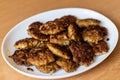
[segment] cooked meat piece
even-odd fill
[[[108,44],[104,41],[99,41],[98,44],[93,44],[95,43],[92,44],[93,50],[95,53],[95,55],[99,55],[107,53],[109,49]]]
[[[34,48],[47,48],[47,44],[51,42],[48,41],[40,41],[39,44]]]
[[[93,60],[94,56],[94,53],[92,48],[88,43],[82,42],[78,42],[72,41],[70,47],[69,45],[70,50],[72,53],[73,57],[73,61],[77,63],[78,64],[80,64],[86,66],[90,65],[93,61],[94,59]]]
[[[80,36],[80,31],[78,34],[77,27],[74,25],[70,24],[68,28],[68,36],[70,40],[79,41],[81,37]]]
[[[71,24],[76,22],[77,18],[76,17],[71,15],[66,15],[68,16],[64,16],[58,19],[55,19],[54,21],[59,23],[63,25],[65,27],[67,27]]]
[[[108,32],[106,28],[104,27],[100,27],[101,31],[102,31],[101,35],[104,37],[106,37],[108,34]]]
[[[59,18],[58,18],[54,20],[55,22],[60,24],[65,28],[67,28],[69,25],[70,24],[64,21],[66,20]]]
[[[95,27],[97,28],[88,28],[84,30],[82,34],[83,40],[88,42],[91,43],[98,43],[98,41],[103,40],[106,34],[103,30],[103,28],[99,27]]]
[[[27,50],[16,50],[13,55],[10,56],[10,58],[12,58],[16,64],[21,65],[30,66],[31,65],[27,60],[29,55],[29,51]]]
[[[63,19],[66,23],[71,24],[76,22],[77,18],[76,17],[71,15],[66,15],[68,16],[64,16],[60,18]]]
[[[100,24],[100,21],[95,19],[93,19],[87,18],[89,19],[84,19],[78,20],[80,19],[76,20],[76,24],[81,28],[92,26],[95,26]]]
[[[64,47],[58,46],[60,45],[52,44],[47,44],[47,46],[52,53],[58,56],[66,59],[70,59],[70,55],[66,48]]]
[[[41,41],[48,41],[49,37],[48,35],[43,35],[45,34],[40,33],[39,29],[42,24],[43,23],[37,22],[35,22],[30,25],[29,26],[27,31],[29,35],[36,39],[40,40]]]
[[[67,59],[66,59],[61,58],[57,60],[56,63],[63,69],[67,72],[72,72],[76,70],[78,66],[76,63],[71,60]]]
[[[47,49],[47,47],[45,46],[41,47],[36,47],[30,50],[30,55],[35,55],[33,54],[37,55],[39,53],[36,53],[45,49]]]
[[[39,27],[44,23],[39,22],[35,22],[31,24],[28,26],[28,29],[35,28],[35,29],[39,29]]]
[[[39,29],[40,31],[40,33],[47,35],[55,34],[65,30],[63,25],[57,22],[53,21],[49,21],[45,23],[46,24],[41,25]]]
[[[47,73],[53,73],[60,69],[60,68],[55,62],[51,62],[53,63],[50,63],[46,65],[36,66],[37,69],[42,72]]]
[[[54,35],[50,35],[50,42],[53,43],[61,45],[69,45],[70,42],[68,36],[67,38],[67,33],[65,32],[62,33]]]
[[[36,45],[37,47],[37,45],[40,41],[33,38],[27,38],[19,40],[14,44],[14,46],[17,50],[18,49],[27,49],[34,48]]]
[[[30,55],[27,61],[34,65],[38,66],[43,65],[45,65],[51,62],[55,61],[54,56],[50,50],[46,49],[42,50],[35,51],[35,53],[30,53]]]
[[[45,49],[49,49],[47,47],[47,43],[50,43],[48,42],[44,41],[46,42],[41,42],[34,48],[30,50],[31,55],[35,54],[35,56],[37,52],[47,50]]]

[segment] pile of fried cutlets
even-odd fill
[[[47,73],[53,73],[61,69],[62,69],[67,72],[71,72],[76,71],[79,66],[88,66],[95,61],[95,57],[108,52],[109,48],[107,43],[105,40],[108,34],[108,32],[106,28],[101,26],[101,21],[91,18],[82,19],[78,19],[78,18],[72,15],[66,15],[59,18],[57,18],[51,21],[48,21],[44,23],[38,21],[34,22],[28,26],[27,33],[32,37],[28,38],[22,39],[15,42],[14,46],[16,49],[13,55],[10,55],[10,58],[12,58],[16,64],[20,65],[29,66],[35,66],[40,72]]]

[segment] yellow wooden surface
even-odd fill
[[[87,8],[95,10],[105,15],[111,19],[116,25],[119,31],[120,29],[120,0],[0,0],[0,46],[1,44],[3,39],[7,32],[15,25],[21,21],[29,17],[42,12],[59,8],[77,7],[80,8]],[[118,40],[118,43],[115,49],[109,57],[104,61],[100,64],[94,68],[88,71],[78,75],[71,77],[59,80],[120,80],[120,43]],[[3,80],[43,80],[41,79],[37,79],[25,76],[15,71],[7,65],[0,54],[0,79]]]

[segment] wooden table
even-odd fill
[[[15,25],[21,21],[29,17],[38,13],[39,13],[50,10],[60,8],[76,7],[81,8],[87,8],[95,10],[105,15],[111,19],[116,25],[119,31],[120,29],[120,1],[118,0],[0,0],[0,46],[1,44],[3,39],[7,32]],[[81,74],[69,78],[61,79],[62,80],[120,80],[120,46],[120,42],[119,41],[117,46],[110,56],[104,61],[101,64],[90,70]],[[6,64],[1,55],[0,56],[0,79],[5,80],[41,80],[39,79],[32,78],[22,75],[15,71]]]

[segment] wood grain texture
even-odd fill
[[[83,8],[87,8],[95,10],[105,15],[111,19],[116,25],[119,31],[120,29],[120,8],[120,1],[118,0],[0,0],[0,46],[1,44],[3,39],[7,32],[15,25],[21,21],[29,17],[42,12],[54,9],[63,8],[74,7]],[[120,80],[120,44],[119,46],[120,42],[119,40],[118,44],[115,49],[109,57],[104,61],[100,64],[94,68],[88,71],[78,75],[71,77],[63,79],[58,79],[61,80]],[[38,79],[32,78],[22,75],[19,73],[10,68],[5,62],[0,53],[0,79],[5,80],[41,80],[43,79]]]

